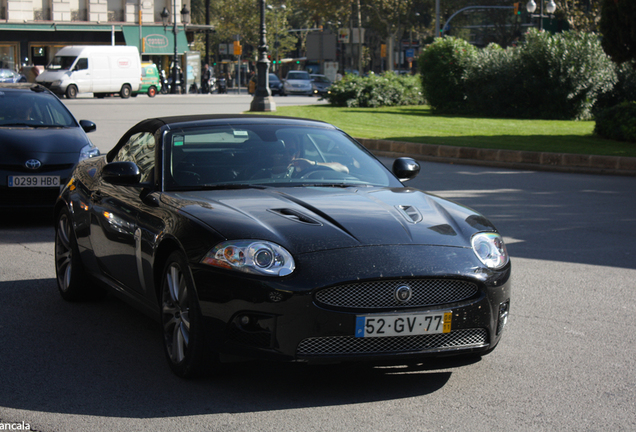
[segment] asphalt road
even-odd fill
[[[53,229],[43,215],[4,214],[0,223],[0,423],[25,424],[41,432],[91,431],[511,431],[577,431],[636,430],[636,222],[636,178],[507,170],[426,162],[411,185],[460,202],[486,214],[504,234],[513,260],[513,292],[510,321],[501,343],[493,354],[471,363],[442,361],[407,367],[308,366],[249,362],[229,365],[220,376],[185,382],[173,376],[164,361],[158,324],[112,297],[100,303],[68,304],[57,294],[53,258]],[[248,97],[214,96],[159,96],[153,100],[142,96],[130,101],[80,99],[66,102],[78,117],[96,121],[99,131],[91,136],[104,152],[124,130],[142,118],[175,110],[197,113],[206,109],[236,112],[249,109]],[[275,98],[276,103],[313,102],[310,98]]]

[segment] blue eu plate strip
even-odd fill
[[[357,317],[356,319],[356,323],[355,336],[356,338],[363,337],[364,337],[365,317]]]

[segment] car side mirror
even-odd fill
[[[140,184],[141,173],[138,167],[135,163],[126,161],[120,162],[112,162],[104,166],[102,170],[102,179],[107,182],[114,185],[132,186]]]
[[[80,126],[84,131],[85,133],[89,133],[95,131],[96,129],[96,124],[91,121],[87,120],[80,120],[79,122]]]
[[[392,168],[393,173],[401,181],[406,181],[410,180],[414,178],[419,174],[420,170],[420,166],[418,162],[411,158],[405,157],[400,157],[394,161]]]

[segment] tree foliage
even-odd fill
[[[562,119],[582,119],[591,117],[592,108],[599,95],[610,91],[617,81],[615,67],[602,49],[597,37],[591,33],[569,32],[553,35],[532,29],[526,36],[526,42],[518,47],[505,49],[492,45],[481,51],[471,51],[471,46],[454,38],[439,39],[427,49],[420,58],[420,69],[425,97],[430,105],[437,109],[447,112],[499,117]]]
[[[603,49],[615,62],[620,63],[636,60],[636,1],[632,0],[604,0],[600,26],[603,37],[602,42]],[[636,67],[636,61],[632,64]]]

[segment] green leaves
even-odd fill
[[[600,94],[610,91],[616,82],[616,74],[613,64],[603,51],[597,36],[590,33],[568,32],[553,35],[532,29],[528,32],[524,43],[517,47],[504,50],[493,44],[480,51],[471,46],[462,51],[462,42],[449,38],[439,39],[422,53],[419,64],[425,96],[430,105],[442,112],[473,114],[480,116],[549,119],[589,119],[592,115],[592,107]]]
[[[330,88],[331,93],[325,97],[332,106],[345,107],[374,107],[389,106],[418,105],[423,103],[421,88],[418,77],[409,75],[398,75],[390,72],[382,75],[376,75],[372,74],[367,77],[361,77],[348,73],[343,79],[332,84]]]

